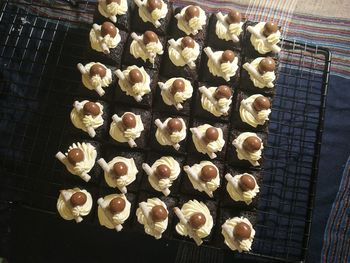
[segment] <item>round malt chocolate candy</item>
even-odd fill
[[[69,163],[73,164],[71,165],[77,165],[75,164],[84,160],[84,154],[82,150],[78,148],[73,148],[68,152],[68,156],[67,156]]]
[[[255,188],[256,184],[254,179],[251,175],[245,174],[241,176],[239,181],[238,184],[242,191],[246,191],[253,190]]]
[[[104,37],[109,34],[110,36],[110,37],[114,38],[116,36],[117,32],[117,30],[113,23],[109,22],[104,22],[101,27],[101,36]]]
[[[183,49],[187,47],[190,48],[194,48],[195,44],[195,42],[190,36],[186,36],[184,37],[183,37],[181,41],[181,45]]]
[[[80,206],[85,204],[87,200],[87,197],[85,193],[78,191],[80,192],[76,192],[71,196],[70,201],[70,202],[73,207]]]
[[[141,83],[143,80],[143,76],[140,70],[136,68],[135,68],[131,70],[130,70],[128,78],[130,83],[133,85],[137,83]]]
[[[181,79],[177,79],[172,83],[171,90],[171,94],[174,95],[177,93],[175,92],[183,92],[185,89],[185,82]]]
[[[207,129],[205,133],[205,140],[208,142],[216,141],[218,139],[219,135],[219,134],[218,130],[214,127],[211,127],[207,128]]]
[[[156,9],[161,9],[162,5],[162,1],[160,0],[147,0],[147,8],[149,12],[151,12]]]
[[[121,2],[121,0],[106,0],[106,5],[108,5],[115,2],[116,3],[120,4]]]
[[[268,37],[269,36],[274,33],[278,31],[278,29],[279,29],[277,24],[273,22],[269,22],[265,23],[265,24],[263,32],[264,36]]]
[[[159,179],[164,179],[169,178],[171,174],[171,170],[170,169],[167,165],[161,164],[162,165],[158,165],[156,168],[155,174],[158,178]]]
[[[222,55],[221,58],[221,63],[232,62],[234,60],[235,56],[234,52],[230,50],[225,50]]]
[[[233,231],[234,237],[240,240],[247,239],[250,237],[251,233],[251,227],[247,224],[243,222],[240,222],[235,226]]]
[[[267,97],[263,96],[260,96],[256,98],[253,103],[253,108],[257,111],[265,110],[270,109],[271,105],[270,101]]]
[[[96,103],[92,102],[88,102],[84,104],[83,109],[84,114],[87,115],[95,116],[99,115],[101,111],[99,106]]]
[[[92,65],[89,71],[90,78],[91,77],[98,75],[102,78],[106,76],[106,68],[100,64],[99,64],[95,63],[97,64]]]
[[[177,132],[181,131],[183,127],[181,120],[177,118],[174,118],[170,119],[167,123],[167,127],[170,133]]]
[[[265,57],[267,58],[262,59],[259,64],[258,67],[258,72],[259,70],[260,74],[263,74],[267,72],[271,72],[275,70],[276,66],[275,60],[270,57]]]
[[[126,203],[124,199],[120,197],[115,197],[117,198],[112,199],[109,204],[109,209],[112,214],[120,213],[121,212],[125,209]]]
[[[122,118],[122,122],[123,124],[127,129],[131,128],[135,128],[136,126],[136,119],[134,115],[135,114],[129,113],[125,113]]]
[[[188,21],[193,18],[195,17],[199,17],[200,13],[200,10],[198,6],[194,6],[192,5],[188,7],[185,12],[185,20]]]
[[[200,179],[205,182],[208,182],[217,177],[217,172],[216,168],[212,165],[204,165],[201,170]]]
[[[118,178],[127,174],[128,170],[128,166],[123,162],[122,161],[114,163],[113,168],[114,175]]]
[[[259,150],[260,150],[261,146],[261,142],[259,138],[256,136],[250,136],[246,138],[243,143],[243,149],[248,152],[253,153]]]
[[[239,23],[241,22],[242,18],[240,12],[239,12],[235,10],[231,10],[228,14],[226,20],[228,24]]]
[[[143,35],[143,41],[145,45],[146,45],[152,42],[158,42],[158,38],[157,34],[152,31],[146,31]]]
[[[217,89],[216,89],[214,94],[214,98],[218,100],[224,98],[228,99],[232,96],[232,92],[230,88],[231,87],[229,87],[225,85],[220,85],[222,86],[217,87]]]
[[[153,221],[156,222],[164,221],[167,218],[168,214],[165,208],[161,205],[156,205],[152,207],[151,212],[151,216]]]
[[[204,214],[200,212],[198,212],[193,214],[192,214],[189,220],[189,223],[192,228],[197,229],[204,225],[206,222],[206,218]]]

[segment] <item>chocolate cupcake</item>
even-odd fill
[[[135,4],[134,14],[132,21],[132,27],[134,31],[142,32],[149,30],[155,31],[154,32],[159,35],[165,35],[167,32],[172,15],[173,14],[172,5],[169,1],[163,0],[134,0]]]
[[[130,28],[130,17],[132,6],[131,1],[125,0],[101,0],[96,6],[93,22],[97,24],[101,24],[107,20],[115,24],[119,28],[123,30],[128,32]]]
[[[161,63],[165,47],[165,37],[158,36],[157,34],[152,31],[146,31],[141,34],[134,33],[136,32],[131,33],[128,39],[127,44],[125,48],[124,55],[123,64],[128,65],[134,65],[143,66],[147,68],[155,69],[159,70]]]
[[[156,88],[157,82],[157,72],[149,69],[133,65],[131,66],[124,66],[122,70],[117,70],[116,73],[118,79],[116,82],[117,86],[115,89],[115,101],[132,106],[136,105],[147,108],[152,107],[153,93]]]
[[[209,22],[208,39],[208,45],[217,49],[225,50],[226,49],[241,50],[244,33],[244,26],[243,28],[244,23],[241,15],[237,10],[232,10],[227,14],[223,14],[219,12],[215,14],[212,14]]]
[[[245,56],[249,58],[255,58],[264,56],[277,57],[281,49],[280,49],[279,45],[281,37],[280,27],[276,23],[272,22],[255,22],[247,21],[245,24],[245,35],[243,43]]]
[[[186,78],[192,79],[194,80],[198,78],[198,74],[197,72],[200,67],[201,56],[200,56],[202,49],[202,42],[198,42],[189,36],[185,36],[176,40],[172,38],[173,39],[168,40],[167,51],[163,60],[162,68],[161,69],[161,73],[163,76],[172,77],[176,76]]]
[[[267,132],[268,128],[269,118],[271,111],[271,98],[258,94],[249,95],[241,91],[238,91],[235,106],[233,112],[233,117],[232,124],[233,122],[233,127],[241,130],[252,131],[263,131]]]
[[[241,90],[246,92],[264,94],[269,95],[273,95],[275,92],[275,88],[277,77],[278,68],[276,60],[270,57],[260,57],[253,60],[248,60],[243,64],[243,68],[241,74],[241,79],[242,79],[240,87]]]
[[[229,83],[236,86],[238,84],[240,76],[240,69],[241,59],[239,53],[231,50],[216,51],[211,49],[210,47],[205,47],[202,56],[200,76],[199,79],[201,81],[219,85],[222,84]]]
[[[156,89],[155,109],[160,112],[167,112],[174,115],[181,114],[189,115],[192,101],[193,89],[193,83],[189,80],[179,77],[171,78],[169,79],[161,77],[158,83],[159,88]]]
[[[89,35],[91,48],[90,52],[87,53],[87,57],[91,58],[93,60],[100,61],[103,63],[110,64],[119,67],[121,64],[122,55],[124,48],[125,43],[127,39],[127,33],[124,31],[118,29],[113,23],[109,22],[104,22],[100,25],[94,23]]]

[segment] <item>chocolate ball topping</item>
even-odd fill
[[[255,188],[256,184],[254,179],[251,175],[245,174],[241,176],[239,181],[238,184],[242,191],[246,191],[253,190]]]
[[[92,65],[89,71],[90,78],[91,77],[98,75],[102,78],[106,76],[106,68],[100,64],[99,64],[95,63],[97,64]]]
[[[275,70],[276,66],[275,60],[270,57],[265,57],[267,58],[262,59],[259,64],[258,67],[258,72],[259,70],[260,74],[263,74],[267,72],[271,72]]]
[[[185,82],[181,79],[177,79],[172,83],[171,90],[171,94],[174,95],[177,93],[175,92],[183,92],[185,89]]]
[[[122,161],[114,163],[113,168],[114,175],[118,178],[127,174],[128,170],[128,166],[123,162]]]
[[[204,165],[201,170],[200,179],[205,182],[208,182],[217,177],[217,172],[216,168],[212,165]]]
[[[197,229],[198,229],[206,223],[206,218],[204,214],[200,212],[199,212],[192,214],[189,220],[189,224],[190,224],[192,228]]]
[[[216,90],[214,94],[214,98],[218,100],[224,98],[228,99],[232,96],[232,92],[230,88],[231,87],[229,87],[225,85],[220,85],[222,86],[219,86]]]
[[[87,200],[87,197],[85,193],[78,191],[80,192],[76,192],[71,196],[70,201],[70,202],[73,207],[80,206],[85,204]]]
[[[122,118],[122,122],[123,124],[127,129],[131,128],[135,128],[136,126],[136,119],[134,115],[135,114],[129,113],[125,113]]]
[[[234,52],[230,50],[225,50],[222,55],[221,58],[221,63],[232,62],[234,60],[235,56]]]
[[[192,5],[188,7],[185,12],[185,20],[188,21],[193,18],[195,17],[199,17],[200,13],[200,10],[198,6],[194,6]]]
[[[235,227],[233,231],[234,237],[240,240],[247,239],[250,237],[251,233],[251,227],[247,224],[243,222],[239,222]]]
[[[181,131],[183,127],[181,120],[177,118],[174,118],[170,119],[167,123],[167,127],[170,133],[177,132]]]
[[[253,108],[257,111],[265,110],[270,109],[271,105],[270,101],[267,97],[263,96],[260,96],[256,98],[253,103]]]
[[[162,1],[160,0],[147,0],[147,8],[149,12],[151,12],[156,9],[161,9],[162,5]]]
[[[108,5],[115,2],[116,3],[120,4],[121,2],[121,0],[106,0],[106,5]]]
[[[116,214],[121,212],[125,209],[126,203],[124,199],[120,197],[115,197],[117,198],[112,199],[109,204],[109,209],[112,214]]]
[[[243,143],[243,149],[248,152],[253,153],[259,150],[260,150],[261,146],[261,142],[259,138],[255,136],[250,136],[246,138]]]
[[[205,139],[208,143],[214,141],[218,140],[219,134],[218,130],[214,127],[210,127],[208,128],[207,129],[205,133]]]
[[[167,218],[168,214],[165,208],[161,205],[155,205],[151,210],[151,216],[153,221],[155,222],[159,222],[163,221]]]
[[[242,19],[241,15],[238,11],[234,10],[231,10],[228,14],[226,20],[228,24],[239,23],[240,23]]]
[[[115,37],[117,33],[117,29],[114,25],[113,23],[109,22],[104,22],[101,27],[101,36],[104,37],[109,34],[110,36],[110,37],[114,38]]]
[[[99,106],[96,103],[92,102],[88,102],[86,103],[85,103],[83,107],[83,111],[85,115],[97,116],[99,115],[101,111]]]
[[[143,35],[143,41],[145,45],[146,45],[152,42],[158,42],[158,38],[157,34],[152,31],[146,31]]]
[[[187,47],[190,48],[194,48],[195,44],[195,42],[190,36],[186,36],[184,37],[183,37],[181,41],[181,45],[183,49]]]
[[[277,24],[273,22],[269,22],[265,23],[265,24],[263,32],[264,36],[268,37],[269,36],[274,33],[278,31],[279,28]]]
[[[130,70],[128,78],[129,82],[133,85],[137,83],[141,83],[143,80],[143,76],[140,70],[136,68],[131,70]]]
[[[78,148],[73,148],[68,152],[68,156],[67,156],[69,163],[73,164],[71,165],[76,165],[76,163],[78,163],[84,160],[84,154],[82,150]]]
[[[170,177],[171,173],[171,171],[169,167],[167,165],[161,164],[162,165],[158,165],[156,169],[155,174],[159,180],[161,179],[165,179]]]

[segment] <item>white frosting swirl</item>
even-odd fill
[[[247,138],[251,136],[257,137],[260,141],[262,140],[255,134],[257,133],[246,132],[242,132],[233,142],[233,144],[236,148],[237,156],[239,160],[246,160],[250,162],[253,166],[258,166],[260,165],[258,161],[261,159],[262,151],[263,147],[263,143],[261,142],[261,147],[258,151],[251,153],[248,152],[243,149],[243,144],[246,138]]]
[[[102,64],[98,62],[90,62],[84,66],[87,73],[88,74],[82,74],[82,82],[85,87],[91,90],[95,89],[98,87],[108,87],[112,82],[112,71]],[[102,78],[98,75],[96,75],[92,77],[90,77],[90,69],[94,64],[98,64],[102,66],[106,69],[106,75]]]
[[[263,88],[267,87],[268,83],[273,82],[276,78],[275,72],[273,71],[268,71],[261,75],[262,82],[254,77],[255,76],[248,71],[250,78],[253,83],[255,87],[262,88]],[[249,64],[253,67],[259,72],[258,69],[260,63],[264,58],[265,57],[260,57],[255,59]]]
[[[115,198],[119,197],[125,200],[125,206],[124,210],[119,213],[114,214],[108,213],[111,215],[107,215],[100,205],[98,207],[98,215],[99,221],[101,225],[107,227],[105,228],[113,229],[118,225],[122,224],[129,218],[131,205],[124,194],[112,194],[104,197],[104,201],[108,202],[108,203]]]
[[[125,81],[119,79],[118,83],[122,91],[126,92],[127,95],[132,96],[143,96],[151,92],[150,83],[151,83],[150,78],[146,71],[145,71],[143,67],[138,67],[135,65],[127,67],[123,72],[124,77],[125,75]],[[129,86],[127,82],[129,78],[129,72],[133,69],[138,69],[141,73],[143,78],[142,82],[134,84]]]
[[[208,208],[203,202],[199,202],[196,200],[190,200],[182,206],[181,211],[183,214],[186,220],[188,221],[193,214],[198,212],[202,213],[205,217],[206,221],[204,225],[197,229],[192,229],[199,238],[203,238],[207,237],[210,233],[213,226],[213,219]],[[176,225],[176,230],[179,234],[183,236],[187,236],[188,232],[187,227],[180,222]]]
[[[116,178],[113,174],[104,172],[104,177],[106,182],[110,187],[117,188],[121,188],[129,185],[133,182],[135,181],[138,171],[133,158],[127,158],[118,156],[114,158],[109,162],[108,161],[108,165],[110,172],[113,168],[113,165],[117,162],[123,162],[128,168],[127,174],[122,176],[118,178]]]
[[[192,97],[193,89],[191,82],[183,78],[171,78],[164,83],[164,85],[168,93],[170,94],[170,91],[173,83],[176,79],[180,79],[184,81],[185,85],[184,91],[180,92],[176,92],[173,97],[176,103],[182,103],[186,101],[188,99]],[[171,100],[170,101],[166,95],[164,90],[161,90],[161,95],[163,100],[165,104],[169,105],[173,105],[173,103]]]
[[[200,48],[199,44],[195,41],[194,40],[195,45],[193,48],[185,47],[183,50],[181,44],[182,38],[180,38],[176,40],[176,46],[179,48],[177,49],[170,45],[168,51],[170,60],[171,60],[174,65],[179,66],[184,66],[188,63],[193,62],[197,59],[200,53]],[[178,50],[182,50],[179,53]]]
[[[101,25],[98,25],[97,28],[98,30],[91,29],[90,34],[90,40],[91,48],[99,52],[103,52],[99,38],[102,37],[102,42],[103,41],[106,44],[108,48],[114,48],[118,45],[121,40],[121,36],[120,36],[118,28],[116,28],[117,32],[115,37],[111,37],[108,33],[107,35],[103,37],[101,35]]]
[[[188,22],[185,19],[185,15],[186,9],[190,6],[186,6],[180,11],[180,15],[178,19],[178,23],[177,24],[179,29],[186,33],[188,35],[193,34],[191,35],[196,35],[199,31],[203,29],[203,27],[206,23],[206,15],[202,8],[198,7],[199,9],[199,17],[195,17],[191,18]]]
[[[218,100],[218,107],[217,107],[203,94],[202,93],[201,100],[201,104],[203,108],[213,114],[214,116],[219,117],[223,115],[229,111],[231,103],[232,103],[232,95],[229,99],[225,98],[222,98]],[[209,87],[207,89],[212,96],[214,97],[215,92],[217,88],[218,87]]]
[[[181,121],[182,125],[182,129],[180,131],[176,131],[169,135],[171,136],[168,137],[165,133],[164,135],[164,131],[158,128],[157,129],[155,135],[158,142],[162,145],[172,145],[178,143],[186,138],[186,125],[182,118],[177,118]],[[172,118],[168,118],[164,121],[163,125],[166,126],[167,124]],[[169,137],[171,141],[168,140]]]
[[[136,211],[136,213],[137,219],[139,223],[144,225],[145,232],[149,235],[153,236],[157,239],[160,239],[162,236],[162,234],[166,229],[168,225],[168,217],[164,220],[159,222],[155,222],[151,224],[148,224],[146,217],[145,217],[140,208],[139,207]],[[166,204],[159,199],[157,198],[149,198],[151,199],[147,199],[146,205],[150,211],[154,206],[159,205],[163,206],[166,210],[168,212]]]
[[[152,174],[148,176],[148,179],[152,187],[156,190],[161,192],[162,191],[167,188],[170,188],[175,180],[177,179],[180,173],[180,166],[179,164],[173,157],[169,156],[164,156],[159,159],[155,161],[151,168],[153,172]],[[159,180],[157,176],[155,174],[156,168],[160,165],[165,165],[169,167],[171,172],[169,178],[161,179]]]
[[[231,236],[230,236],[225,232],[227,231],[222,230],[222,234],[223,234],[225,240],[225,244],[232,250],[238,250],[239,252],[251,250],[251,246],[255,235],[255,231],[252,225],[248,219],[243,217],[235,217],[225,221],[225,223],[221,226],[226,227],[227,227],[229,231]],[[247,239],[239,240],[233,237],[233,232],[236,225],[241,222],[245,223],[251,227],[251,234],[249,238]]]
[[[107,18],[112,17],[110,16],[125,15],[128,9],[128,5],[127,0],[120,0],[120,4],[116,3],[118,2],[113,2],[107,5],[106,2],[107,1],[99,1],[98,8],[99,11],[101,15]]]
[[[255,94],[241,101],[239,112],[242,121],[256,128],[259,125],[264,125],[267,120],[269,120],[269,114],[271,113],[271,109],[263,110],[262,110],[258,112],[254,109],[253,104],[256,98],[263,96],[259,94]]]
[[[73,194],[77,192],[82,192],[86,195],[87,199],[86,201],[83,205],[79,206],[72,207],[70,203],[68,205],[62,195],[63,194],[60,194],[57,202],[57,209],[62,218],[66,220],[71,220],[79,216],[85,216],[89,214],[91,210],[93,201],[91,196],[90,193],[85,190],[82,190],[78,188],[72,188],[74,189],[70,189],[64,190]]]
[[[85,115],[83,111],[82,110],[78,112],[73,106],[73,108],[70,114],[70,118],[72,122],[75,127],[84,131],[87,132],[87,128],[85,127],[93,127],[91,128],[96,129],[101,126],[102,126],[104,121],[102,117],[103,113],[103,107],[100,103],[96,102],[100,109],[100,113],[96,116],[89,115]],[[86,100],[80,102],[83,107],[87,102],[89,102],[90,101]]]
[[[209,69],[210,73],[211,73],[215,76],[226,78],[230,78],[234,76],[235,76],[236,73],[238,68],[238,57],[235,57],[233,61],[232,62],[228,62],[220,63],[221,58],[224,51],[215,51],[217,52],[213,52],[213,54],[215,61],[211,60],[209,57],[207,65]],[[216,64],[215,62],[216,60],[220,66],[220,68],[216,67]]]
[[[223,138],[223,133],[221,129],[222,128],[216,128],[218,131],[218,135],[219,133],[218,139],[207,144],[204,143],[204,144],[202,145],[200,141],[205,135],[206,130],[212,126],[208,124],[204,124],[197,127],[199,134],[201,137],[200,139],[198,138],[193,134],[192,133],[192,138],[196,148],[198,152],[200,152],[204,154],[207,154],[211,152],[215,153],[216,152],[221,151],[225,143],[225,141]],[[206,146],[204,147],[202,146],[204,145]]]
[[[243,30],[242,31],[243,22],[229,24],[228,28],[219,20],[217,20],[216,27],[216,34],[218,37],[220,39],[228,41],[232,40],[232,35],[236,35],[238,37],[241,33]],[[225,21],[228,15],[224,15]]]
[[[213,193],[220,185],[220,177],[219,175],[220,173],[218,169],[212,162],[208,161],[202,161],[198,164],[194,164],[191,168],[191,169],[196,176],[196,179],[192,178],[192,176],[188,176],[188,177],[192,184],[195,189],[201,192],[205,191],[205,188],[209,194],[210,193],[212,198]],[[217,176],[210,181],[209,182],[205,182],[200,179],[201,172],[202,168],[207,165],[209,165],[214,166],[217,172]]]
[[[278,43],[280,42],[281,34],[279,30],[277,32],[273,33],[266,38],[263,34],[265,24],[267,23],[263,22],[260,22],[254,26],[255,30],[259,32],[263,37],[262,39],[258,38],[256,38],[254,34],[251,34],[251,36],[250,40],[252,44],[256,51],[257,51],[261,54],[265,54],[272,51],[270,47],[270,45],[279,44]],[[269,46],[265,44],[265,38],[267,41],[270,44]]]
[[[136,40],[133,40],[130,46],[130,52],[137,60],[137,58],[141,58],[145,63],[148,58],[152,63],[152,61],[150,60],[154,59],[157,54],[160,55],[164,54],[163,53],[163,48],[162,44],[159,40],[156,42],[151,42],[146,45],[145,46],[145,47],[147,51],[146,53],[144,50]],[[153,56],[154,54],[154,57],[151,57],[151,55]]]
[[[136,126],[133,128],[124,129],[120,129],[120,126],[123,127],[122,123],[117,124],[113,121],[111,124],[109,133],[113,139],[119,142],[128,142],[130,138],[131,139],[135,140],[135,139],[140,137],[142,132],[144,128],[141,117],[140,115],[136,115],[130,112],[125,112],[121,118],[127,113],[130,113],[134,115],[136,120]]]
[[[231,198],[235,201],[244,201],[247,205],[251,204],[252,200],[259,192],[259,187],[254,177],[254,176],[251,175],[247,173],[243,173],[245,174],[240,174],[233,176],[233,180],[234,184],[228,183],[226,188]],[[243,190],[239,187],[239,183],[241,176],[246,175],[253,177],[255,184],[255,188],[251,190],[245,191],[241,191]]]
[[[147,0],[143,0],[145,1],[142,1],[142,5],[146,8],[139,8],[138,11],[140,17],[143,21],[144,22],[151,22],[154,26],[157,20],[158,21],[163,18],[165,18],[168,12],[168,8],[166,3],[165,3],[161,0],[162,4],[161,8],[159,10],[158,8],[154,9],[150,14],[147,8]],[[149,18],[145,12],[149,13],[151,18],[151,21]]]

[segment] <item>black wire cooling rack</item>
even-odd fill
[[[2,1],[0,17],[0,187],[0,199],[17,201],[28,207],[40,210],[43,215],[47,213],[56,214],[55,207],[58,190],[72,185],[58,179],[57,164],[53,156],[62,144],[71,103],[80,82],[80,77],[75,68],[77,62],[88,61],[83,51],[88,44],[87,34],[90,26],[94,6],[87,3],[80,3],[80,11],[63,5],[50,5],[40,1]],[[249,255],[265,258],[294,262],[304,260],[306,256],[310,231],[322,134],[331,55],[327,49],[305,44],[284,40],[279,69],[278,89],[274,100],[269,129],[268,145],[264,153],[265,159],[259,204],[257,211],[256,235],[252,251]],[[245,256],[237,254],[237,258]]]

